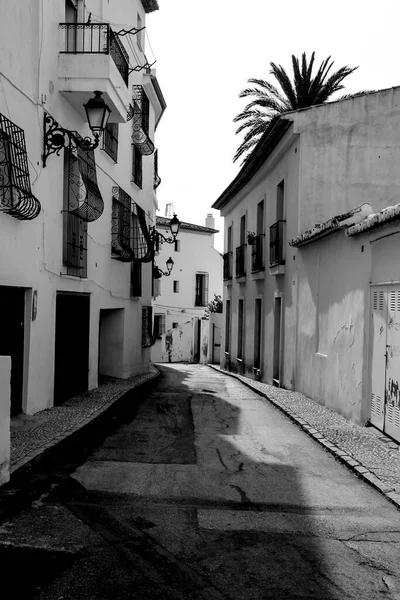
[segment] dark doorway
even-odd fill
[[[90,296],[86,294],[58,293],[56,304],[55,354],[55,371],[54,404],[58,405],[70,398],[88,389],[89,347],[90,301]]]
[[[23,379],[24,353],[24,334],[25,300],[25,289],[5,286],[0,286],[0,355],[11,356],[11,416],[14,416],[22,412]]]

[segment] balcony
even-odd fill
[[[285,254],[284,250],[285,242],[285,220],[280,220],[273,224],[270,228],[270,262],[269,266],[271,275],[283,274],[285,271]]]
[[[264,249],[264,234],[260,234],[255,237],[254,242],[252,249],[251,262],[251,268],[253,273],[265,270],[264,269],[264,259],[263,255]]]
[[[232,278],[232,269],[233,255],[232,251],[228,252],[223,255],[223,277],[224,281],[231,280]]]
[[[85,118],[83,104],[95,90],[100,90],[111,111],[109,122],[126,122],[127,108],[130,101],[130,94],[128,89],[129,69],[129,57],[119,38],[107,23],[61,23],[60,28],[63,35],[63,49],[59,55],[59,91],[64,96],[83,118]]]
[[[246,253],[246,244],[242,244],[242,245],[237,247],[236,250],[236,270],[235,274],[236,278],[243,277],[246,275],[245,261]]]

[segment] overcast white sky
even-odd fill
[[[238,95],[251,77],[273,80],[269,74],[269,61],[281,64],[291,73],[291,56],[315,50],[317,65],[330,54],[335,62],[334,67],[359,66],[358,70],[346,80],[346,92],[400,86],[400,43],[399,39],[400,5],[398,0],[337,0],[329,5],[319,0],[287,0],[281,3],[258,0],[159,0],[160,10],[147,15],[147,34],[157,62],[154,67],[168,107],[156,132],[156,145],[159,150],[159,172],[162,182],[157,191],[161,216],[167,202],[172,202],[179,219],[203,225],[207,212],[213,212],[216,218],[216,228],[223,230],[223,222],[218,211],[213,211],[210,206],[238,173],[240,160],[234,164],[232,158],[240,141],[233,118],[245,105]],[[217,248],[222,251],[222,230],[216,241]]]

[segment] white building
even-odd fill
[[[143,28],[149,13],[158,9],[158,0],[49,0],[39,3],[29,0],[15,0],[1,7],[0,35],[0,355],[11,356],[11,414],[34,413],[98,385],[99,374],[125,378],[148,371],[150,360],[152,288],[152,246],[149,234],[157,206],[155,193],[158,177],[155,171],[154,132],[166,105],[156,77],[147,60]],[[88,135],[93,139],[83,105],[95,95],[98,90],[111,112],[106,130],[97,149],[88,150],[80,140]],[[8,387],[4,378],[0,385],[0,400],[4,398],[2,386]]]
[[[155,259],[156,266],[166,273],[166,262],[171,257],[174,262],[173,268],[169,277],[164,275],[155,281],[156,288],[155,293],[156,297],[154,305],[154,334],[156,338],[156,342],[152,350],[152,360],[159,363],[162,359],[163,349],[162,335],[168,331],[190,321],[194,318],[204,318],[206,305],[214,298],[214,294],[222,296],[222,269],[223,265],[221,253],[214,248],[214,235],[219,232],[214,228],[215,222],[213,215],[208,214],[204,226],[185,222],[181,222],[178,237],[174,243],[164,243],[160,245],[160,253]],[[166,238],[172,238],[169,226],[170,218],[158,216],[156,220],[158,232]]]
[[[394,252],[393,244],[378,240],[382,234],[375,230],[368,235],[358,231],[349,239],[337,232],[343,228],[368,218],[368,214],[398,203],[400,195],[400,88],[397,87],[284,114],[273,121],[235,178],[212,206],[220,210],[225,222],[224,285],[224,340],[221,364],[224,368],[276,385],[302,392],[360,424],[373,420],[375,396],[382,398],[388,388],[382,381],[391,379],[395,390],[397,380],[380,365],[379,393],[373,390],[371,379],[375,349],[373,319],[385,321],[385,332],[389,322],[388,311],[384,314],[386,299],[397,292],[396,260],[384,259],[385,251]],[[375,290],[382,291],[383,304],[381,316],[372,316]],[[397,417],[400,428],[400,411]]]

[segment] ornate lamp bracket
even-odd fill
[[[73,132],[62,127],[47,113],[44,114],[44,140],[43,163],[43,167],[46,167],[47,158],[52,154],[60,155],[61,150],[65,147],[69,147],[73,149],[79,147],[86,151],[90,151],[95,149],[99,146],[100,140],[100,135],[95,132],[93,141],[90,137],[82,138]]]

